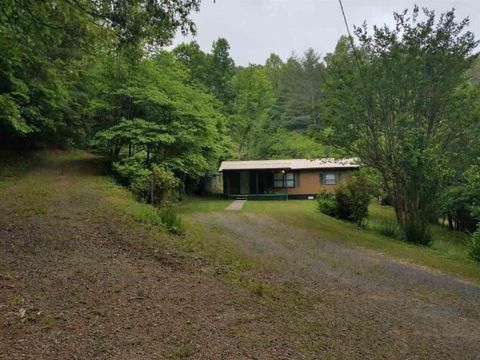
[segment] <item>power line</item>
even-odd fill
[[[339,2],[344,20],[347,31],[354,55],[359,72],[360,77],[364,90],[361,97],[362,97],[364,102],[367,109],[367,117],[370,124],[373,124],[373,112],[371,103],[367,100],[367,90],[366,81],[362,69],[360,65],[360,60],[358,55],[356,49],[349,27],[348,23],[342,2],[342,0],[339,0]],[[375,136],[371,135],[373,140],[375,141]]]
[[[357,66],[360,72],[360,74],[362,74],[359,57],[358,57],[356,49],[354,43],[353,38],[351,34],[346,16],[344,9],[343,4],[341,0],[339,0],[339,2],[341,9],[344,21],[349,38],[353,51]]]

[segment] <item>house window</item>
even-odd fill
[[[295,186],[295,173],[288,172],[286,173],[274,173],[274,188],[294,188]]]
[[[322,185],[336,185],[338,181],[338,174],[336,173],[322,173],[320,177],[320,181]]]

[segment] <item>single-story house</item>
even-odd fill
[[[359,166],[356,159],[337,159],[325,158],[312,160],[305,159],[275,160],[233,161],[223,161],[219,169],[223,176],[223,192],[225,196],[235,198],[313,198],[322,189],[333,192],[337,186],[348,178]]]

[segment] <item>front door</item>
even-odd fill
[[[241,171],[240,174],[240,194],[249,194],[250,192],[250,176],[248,171]]]

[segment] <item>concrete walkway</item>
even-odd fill
[[[236,200],[232,202],[225,210],[230,211],[237,211],[241,210],[244,205],[245,204],[247,200]]]

